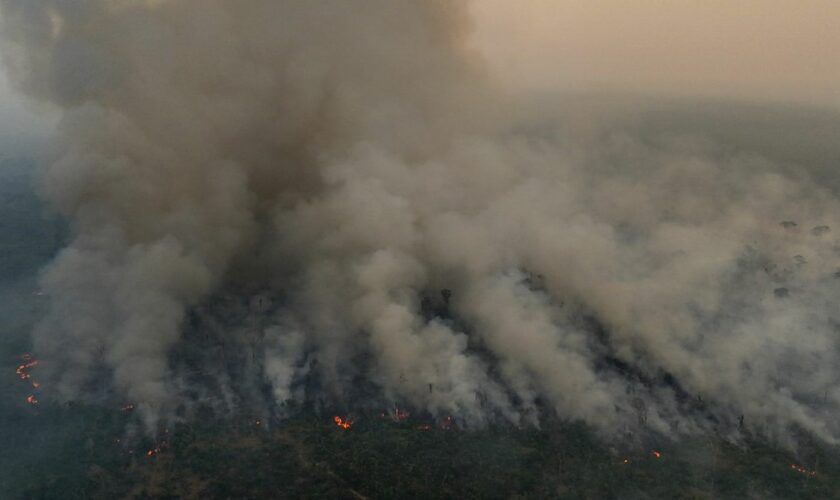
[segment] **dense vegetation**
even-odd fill
[[[134,416],[129,412],[77,405],[49,408],[20,405],[2,414],[2,441],[8,445],[0,463],[0,485],[7,498],[196,498],[535,498],[840,498],[840,462],[835,451],[812,446],[805,471],[816,469],[816,475],[793,469],[797,457],[759,441],[734,445],[715,438],[661,443],[653,449],[625,448],[598,438],[582,424],[550,422],[541,430],[498,427],[472,431],[434,427],[424,430],[420,421],[410,418],[401,422],[377,415],[360,415],[348,430],[337,426],[330,415],[307,412],[278,423],[248,418],[221,420],[208,417],[174,427],[155,442],[138,434],[131,437]]]

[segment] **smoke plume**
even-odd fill
[[[833,187],[771,158],[723,147],[704,137],[660,134],[653,138],[605,114],[580,116],[555,106],[529,106],[497,89],[468,45],[468,5],[450,0],[269,1],[265,0],[2,0],[7,63],[18,87],[63,111],[42,190],[72,223],[73,240],[43,272],[42,283],[52,306],[33,334],[36,349],[58,398],[118,397],[136,403],[149,424],[190,413],[190,401],[211,401],[224,410],[255,404],[274,412],[305,401],[347,406],[359,401],[404,405],[473,426],[495,421],[539,425],[541,414],[584,420],[608,432],[643,426],[668,435],[702,432],[716,426],[738,431],[739,416],[749,429],[781,437],[796,426],[834,442],[839,437],[838,339],[834,299],[840,291],[840,252],[834,228],[840,209]]]

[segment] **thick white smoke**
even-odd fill
[[[448,0],[268,1],[2,0],[8,61],[19,86],[64,110],[45,184],[46,194],[73,221],[74,239],[44,273],[43,282],[52,308],[35,332],[36,349],[56,378],[55,391],[65,398],[81,397],[96,385],[108,384],[142,409],[150,425],[173,412],[190,390],[181,373],[187,331],[203,329],[248,353],[236,361],[269,382],[276,406],[312,398],[345,402],[364,385],[381,398],[476,425],[494,419],[533,424],[544,410],[611,430],[641,425],[669,434],[701,431],[713,421],[733,423],[741,414],[750,428],[782,436],[793,424],[833,441],[840,431],[834,415],[840,405],[837,326],[832,300],[840,290],[840,254],[832,227],[840,208],[832,191],[765,159],[721,150],[708,142],[677,137],[657,141],[597,124],[555,119],[549,110],[530,114],[494,90],[465,46],[467,6]],[[228,296],[247,297],[248,306],[225,305]]]

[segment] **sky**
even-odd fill
[[[562,92],[606,92],[798,102],[827,107],[840,107],[840,2],[830,0],[566,0],[474,0],[472,6],[473,22],[471,44],[482,55],[493,78],[515,91]],[[52,124],[47,109],[32,110],[31,103],[24,103],[9,87],[4,74],[0,74],[0,134],[6,137]]]
[[[487,56],[492,71],[507,84],[543,91],[611,91],[678,95],[747,98],[753,100],[795,101],[835,107],[840,103],[840,2],[828,0],[531,0],[512,2],[508,0],[479,0],[474,2],[476,46]]]

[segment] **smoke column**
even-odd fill
[[[551,110],[530,111],[496,89],[467,45],[468,5],[450,0],[271,1],[267,0],[1,0],[7,61],[17,87],[63,111],[42,186],[46,197],[72,221],[73,240],[43,272],[42,285],[51,300],[50,311],[33,333],[36,351],[53,378],[52,391],[60,399],[95,397],[103,388],[137,404],[151,429],[160,418],[172,418],[191,399],[212,398],[233,409],[268,386],[273,408],[308,400],[345,405],[360,394],[379,402],[406,404],[437,416],[452,415],[465,426],[497,421],[536,425],[546,412],[611,431],[642,425],[669,435],[700,432],[743,415],[752,429],[782,437],[795,425],[835,442],[840,401],[836,307],[840,259],[834,227],[840,208],[830,188],[761,157],[727,153],[704,141],[681,138],[654,142],[593,123],[560,127]],[[216,377],[213,391],[196,386],[190,372]],[[204,337],[219,348],[218,356],[195,346]],[[234,359],[234,375],[222,374]]]

